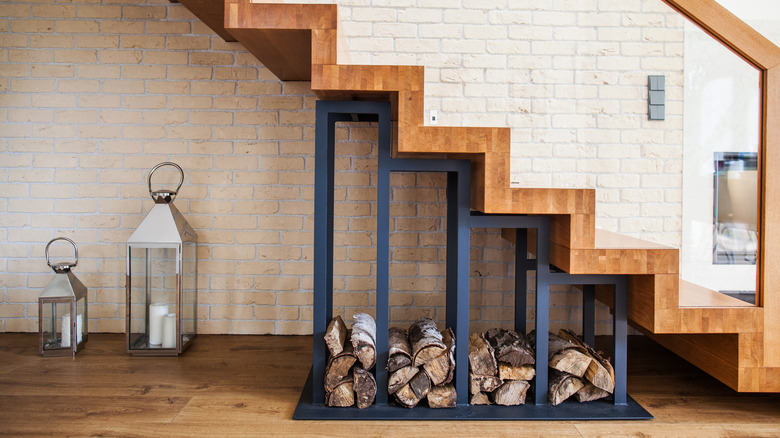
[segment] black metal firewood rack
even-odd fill
[[[293,417],[302,420],[599,420],[651,419],[651,415],[626,393],[627,365],[627,278],[622,275],[572,275],[556,269],[549,262],[550,221],[548,217],[532,215],[486,215],[470,211],[470,162],[466,160],[442,159],[404,159],[391,157],[391,110],[389,102],[359,101],[318,101],[316,106],[313,340],[313,365]],[[585,341],[593,346],[595,323],[595,285],[613,286],[613,364],[615,371],[615,391],[610,398],[585,403],[567,402],[552,407],[547,400],[548,371],[547,364],[548,349],[547,336],[537,336],[535,381],[532,385],[532,398],[528,404],[518,406],[468,405],[469,272],[470,228],[516,228],[515,299],[515,331],[526,332],[526,296],[528,272],[535,271],[537,312],[534,324],[537,333],[547,333],[549,329],[549,291],[551,285],[583,285],[583,330]],[[422,405],[409,410],[391,403],[387,391],[388,375],[386,368],[388,357],[390,175],[394,172],[447,172],[447,188],[446,325],[454,331],[456,342],[456,365],[454,382],[457,392],[457,407],[449,409],[432,409]],[[328,353],[323,337],[333,314],[333,259],[335,123],[354,121],[375,122],[378,127],[377,247],[376,297],[377,355],[375,374],[377,392],[375,404],[365,409],[326,407],[323,382]],[[536,258],[528,258],[528,229],[536,230]]]

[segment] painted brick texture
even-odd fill
[[[1,331],[37,331],[37,297],[52,275],[43,260],[43,247],[53,236],[68,236],[79,244],[81,260],[75,272],[90,289],[90,332],[124,331],[124,243],[152,206],[144,180],[149,169],[161,161],[174,161],[186,169],[186,181],[175,203],[199,232],[199,330],[203,333],[303,334],[311,331],[314,97],[307,83],[281,82],[238,44],[224,42],[183,7],[164,0],[9,0],[0,4],[0,312]],[[442,1],[438,0],[341,0],[339,13],[353,63],[410,64],[426,66],[426,111],[437,109],[441,125],[512,127],[512,181],[515,186],[597,188],[597,226],[676,246],[680,239],[682,113],[682,20],[659,0]],[[401,325],[425,314],[444,321],[445,193],[443,176],[434,174],[394,174],[392,215],[391,320]],[[345,124],[338,129],[335,311],[348,317],[374,305],[376,134],[372,126]],[[512,314],[512,247],[495,229],[472,232],[471,327],[509,326]],[[552,292],[551,319],[557,326],[579,328],[579,291],[563,287]],[[648,74],[667,75],[667,121],[646,121],[646,83]],[[599,332],[609,332],[607,312],[601,307]]]

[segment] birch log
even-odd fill
[[[445,352],[424,364],[423,368],[429,377],[433,385],[442,385],[451,382],[454,376],[455,364],[455,348],[454,335],[451,329],[447,328],[442,334],[442,338],[446,348]]]
[[[372,405],[375,399],[377,391],[377,384],[375,379],[370,372],[358,367],[353,367],[353,388],[356,395],[356,404],[359,409],[363,409]]]
[[[369,370],[374,367],[376,360],[376,325],[374,320],[370,315],[363,313],[358,313],[353,315],[354,323],[352,326],[351,342],[356,356],[360,362],[362,368]]]
[[[342,352],[347,338],[347,329],[345,324],[340,315],[335,316],[328,326],[325,334],[324,339],[331,356],[335,356]]]
[[[596,387],[589,382],[584,382],[584,386],[579,390],[575,394],[575,398],[580,402],[585,402],[597,400],[606,397],[610,395],[608,392]]]
[[[495,404],[499,405],[510,406],[520,405],[525,403],[526,395],[530,385],[527,381],[519,380],[514,381],[507,381],[494,391],[491,394],[491,398]]]
[[[388,363],[387,368],[388,372],[392,373],[411,364],[411,347],[408,340],[407,330],[395,327],[394,327],[389,329],[388,338]]]
[[[327,406],[336,407],[346,407],[353,406],[355,402],[352,377],[348,377],[337,385],[335,387],[332,391],[326,393],[325,401]]]
[[[393,394],[399,390],[405,385],[419,372],[419,367],[407,366],[390,374],[388,381],[388,393]]]
[[[450,384],[446,384],[444,385],[432,387],[427,396],[428,404],[430,408],[455,408],[457,405],[457,394],[454,385]]]
[[[554,369],[550,369],[550,378],[548,388],[548,399],[551,405],[555,406],[561,403],[579,391],[584,385],[582,381],[577,377]]]
[[[343,351],[335,356],[331,357],[326,367],[324,386],[326,392],[331,392],[350,374],[350,370],[357,360],[357,357],[353,354],[352,345],[347,343]]]
[[[481,333],[473,333],[469,339],[469,355],[470,373],[477,375],[488,376],[495,376],[498,370],[493,348]]]
[[[496,360],[500,362],[505,362],[516,367],[524,365],[533,365],[535,362],[534,353],[530,346],[522,335],[510,330],[494,328],[489,330],[485,333],[485,337],[494,349]]]
[[[429,318],[425,317],[417,320],[410,326],[409,333],[409,342],[411,346],[413,360],[412,364],[418,367],[437,357],[446,351],[446,346],[443,342],[442,335],[437,328],[435,322]]]
[[[583,376],[596,387],[610,393],[614,392],[614,369],[609,360],[601,354],[583,342],[579,337],[569,330],[561,330],[558,335],[565,340],[577,344],[580,348],[584,349],[592,360]]]

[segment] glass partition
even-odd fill
[[[751,303],[756,303],[758,233],[759,150],[761,142],[761,106],[760,71],[693,24],[686,22],[685,27],[683,189],[683,230],[681,279]]]

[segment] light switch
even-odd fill
[[[648,75],[648,114],[649,120],[665,120],[665,76],[661,75]]]

